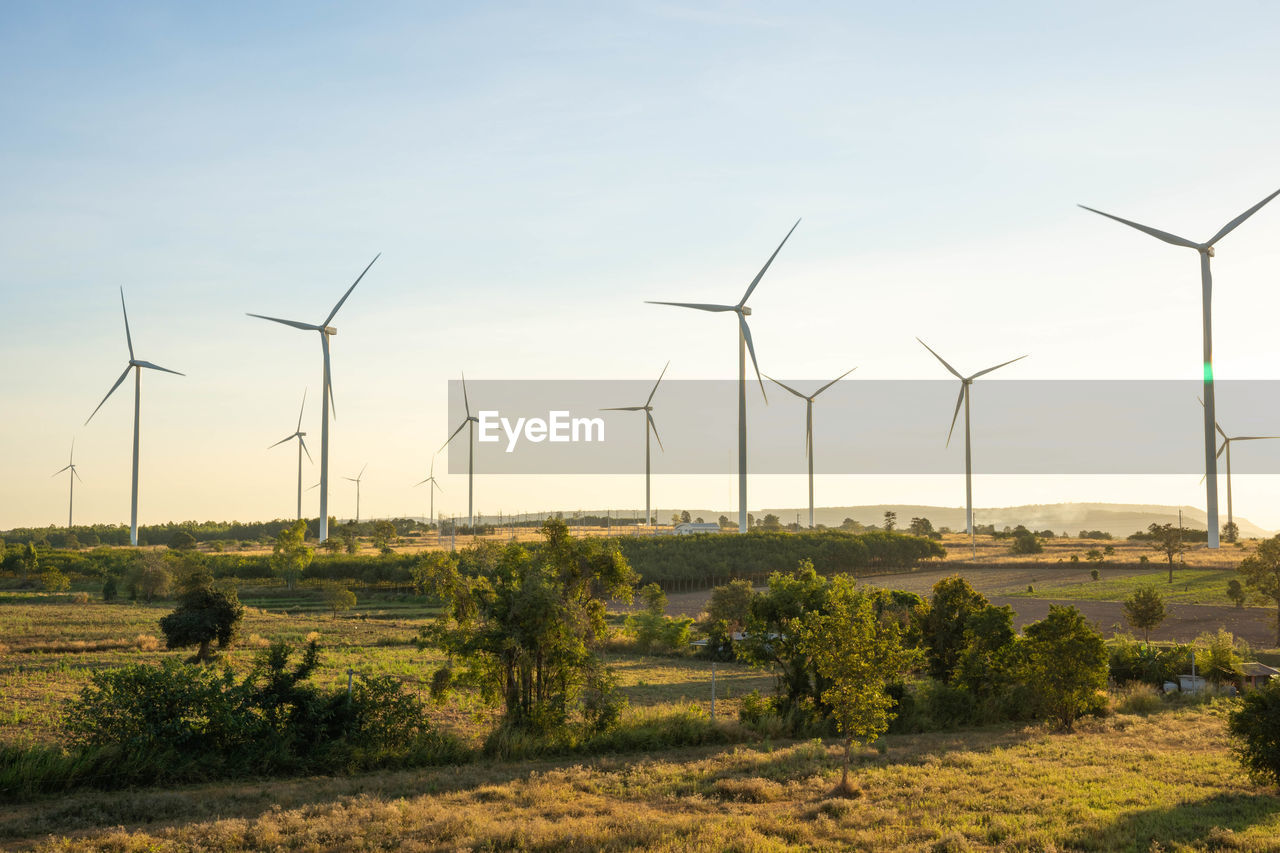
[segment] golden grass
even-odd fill
[[[1028,727],[887,738],[884,752],[862,751],[854,775],[860,796],[839,800],[828,796],[839,775],[839,746],[814,742],[768,746],[694,749],[627,758],[498,764],[350,777],[199,786],[180,790],[83,794],[7,808],[0,815],[0,838],[16,847],[50,851],[281,850],[809,850],[1276,850],[1280,845],[1280,795],[1249,783],[1228,751],[1221,705],[1138,716],[1122,715],[1086,722],[1071,736]]]

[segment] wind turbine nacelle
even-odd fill
[[[752,313],[752,309],[748,306],[742,306],[740,310],[743,316],[750,316]]]
[[[333,336],[337,334],[337,328],[330,326],[325,326],[322,331],[325,335],[329,336]]]

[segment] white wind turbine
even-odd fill
[[[1221,458],[1225,453],[1226,471],[1227,495],[1228,524],[1233,525],[1231,454],[1230,446],[1233,441],[1268,440],[1280,439],[1280,436],[1228,436],[1219,423],[1215,421],[1214,425],[1217,432],[1222,437],[1223,441],[1215,456],[1215,468],[1216,466],[1216,459]],[[1205,402],[1201,401],[1202,407]]]
[[[962,384],[947,439],[948,447],[962,404],[965,412],[965,466],[966,488],[966,530],[971,534],[971,547],[976,551],[976,540],[973,523],[971,444],[970,417],[970,388],[974,379],[1027,357],[1026,355],[1013,359],[980,371],[967,377],[963,376],[918,337],[918,341],[937,358],[948,371],[960,380]]]
[[[1279,189],[1224,226],[1206,242],[1199,243],[1082,205],[1080,207],[1129,226],[1172,245],[1194,249],[1199,253],[1202,284],[1202,293],[1204,412],[1204,445],[1206,478],[1208,529],[1208,548],[1219,548],[1217,480],[1215,453],[1216,442],[1214,434],[1215,416],[1212,357],[1212,283],[1210,260],[1215,254],[1215,244],[1279,194]]]
[[[466,415],[464,420],[441,447],[442,451],[461,432],[464,427],[468,428],[468,524],[474,536],[475,530],[473,508],[474,440],[474,426],[479,420],[470,413],[465,381],[465,374],[462,374],[462,388],[464,399],[464,408]]]
[[[737,315],[739,331],[739,342],[738,449],[739,532],[747,532],[747,440],[746,411],[746,357],[749,352],[763,396],[767,400],[759,370],[749,328],[746,319],[752,312],[746,303],[762,278],[799,223],[799,218],[750,284],[739,303],[732,305],[654,301],[646,301],[650,304],[667,305],[711,312],[733,312]]]
[[[86,421],[87,425],[106,401],[123,382],[131,369],[135,371],[135,395],[132,470],[130,540],[131,546],[137,546],[137,516],[139,469],[140,431],[140,385],[141,369],[146,368],[182,376],[184,374],[162,367],[150,362],[136,359],[132,345],[131,336],[122,288],[121,289],[121,300],[126,330],[126,336],[130,357],[128,365]]]
[[[434,492],[438,489],[444,491],[434,476],[434,462],[435,456],[433,455],[430,465],[429,477],[415,484],[415,487],[425,484],[429,484],[430,504],[430,523],[435,525],[434,504]]]
[[[660,448],[664,450],[652,414],[652,401],[658,387],[670,363],[668,360],[645,403],[641,406],[611,407],[601,410],[608,411],[644,411],[646,416],[645,441],[645,526],[651,526],[652,522],[650,503],[651,452],[650,433],[658,440]]]
[[[296,438],[299,444],[298,453],[297,500],[297,519],[302,520],[302,458],[305,451],[308,461],[313,461],[305,444],[305,432],[301,431],[301,423],[305,406],[306,392],[304,388],[304,395],[302,399],[297,427],[294,433],[271,445],[269,449]]]
[[[355,521],[358,525],[360,518],[360,490],[362,477],[364,472],[367,467],[367,462],[355,478],[345,477],[345,480],[356,483],[356,510]]]
[[[74,440],[73,438],[69,459],[69,464],[52,475],[54,477],[64,472],[69,472],[69,486],[70,490],[69,499],[68,522],[67,528],[70,533],[72,527],[74,494],[74,485],[76,480],[81,479],[74,463]]]
[[[806,395],[795,389],[773,378],[766,375],[771,381],[798,397],[806,401],[806,452],[808,464],[808,471],[809,527],[814,528],[814,460],[813,437],[813,405],[816,397],[845,377],[857,369],[853,368],[824,385],[810,395]]]
[[[380,252],[356,279],[321,324],[317,325],[246,312],[250,316],[268,320],[308,331],[320,332],[323,356],[321,455],[319,541],[324,542],[328,537],[328,473],[329,451],[329,414],[331,403],[335,407],[331,382],[329,338],[337,333],[337,329],[329,325],[352,292],[379,257]]]

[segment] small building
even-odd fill
[[[1242,663],[1243,677],[1243,682],[1245,689],[1254,689],[1264,686],[1272,678],[1280,674],[1280,670],[1255,661],[1251,661]]]
[[[677,535],[688,535],[702,533],[717,533],[721,531],[721,526],[717,523],[688,522],[676,525],[672,532]]]

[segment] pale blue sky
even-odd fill
[[[447,433],[444,383],[461,369],[483,378],[651,377],[670,358],[673,377],[727,377],[737,370],[731,319],[642,305],[644,299],[733,302],[796,217],[805,219],[751,302],[761,366],[776,376],[825,378],[858,363],[858,378],[936,376],[936,364],[912,339],[919,334],[959,364],[988,364],[1031,351],[1017,378],[1185,378],[1199,375],[1199,305],[1196,257],[1075,209],[1079,201],[1200,240],[1280,185],[1280,120],[1275,109],[1280,8],[1262,3],[1057,4],[390,4],[7,3],[0,7],[1,316],[0,529],[65,518],[65,482],[49,479],[77,435],[78,520],[127,520],[131,393],[123,387],[88,427],[81,425],[125,364],[117,287],[126,287],[138,355],[189,375],[144,377],[141,519],[262,518],[292,514],[293,455],[266,445],[292,431],[303,386],[319,391],[319,348],[312,336],[244,317],[245,310],[319,321],[376,251],[385,253],[336,320],[333,474],[355,473],[367,461],[363,514],[426,514],[426,493],[410,489]],[[1280,307],[1280,207],[1266,209],[1221,244],[1215,262],[1216,362],[1222,378],[1276,378],[1280,368],[1273,327]],[[1109,499],[1203,504],[1195,479],[1045,481],[983,477],[974,496],[978,505]],[[482,478],[476,506],[485,511],[638,505],[640,478]],[[823,479],[818,503],[961,503],[959,479]],[[657,505],[734,507],[733,478],[665,478],[654,486]],[[1268,527],[1280,527],[1280,481],[1236,476],[1236,512]],[[751,506],[802,504],[802,479],[753,479]],[[453,474],[437,511],[465,511],[465,478]],[[354,499],[337,482],[330,510],[347,516]],[[1240,431],[1277,431],[1225,410]],[[307,413],[318,450],[318,409]]]

